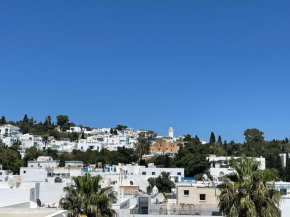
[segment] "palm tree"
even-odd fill
[[[139,156],[139,160],[142,160],[142,156],[145,154],[148,154],[150,151],[150,144],[144,139],[139,139],[139,141],[136,146],[136,150]]]
[[[234,160],[233,158],[230,162],[230,166],[237,171],[236,172],[225,176],[225,180],[219,187],[221,191],[219,198],[219,209],[226,217],[280,217],[279,202],[281,197],[280,192],[270,187],[270,183],[276,181],[278,178],[278,172],[274,169],[259,170],[259,162],[252,158],[241,157],[241,158]]]
[[[112,202],[116,199],[112,192],[112,187],[107,187],[101,188],[101,183],[103,178],[99,175],[92,177],[87,172],[84,176],[80,176],[72,178],[75,184],[75,187],[64,187],[64,191],[66,194],[66,196],[62,198],[59,203],[61,208],[67,209],[70,217],[78,217],[82,216],[91,217],[111,217],[115,216],[116,212],[111,208]]]

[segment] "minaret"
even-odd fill
[[[169,137],[174,138],[173,128],[171,126],[168,131],[169,133]]]

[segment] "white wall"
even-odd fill
[[[27,181],[34,182],[43,182],[47,176],[47,171],[43,168],[35,168],[21,167],[20,170],[20,176],[22,177],[22,181],[25,182],[29,182]]]
[[[67,186],[67,184],[68,183],[49,183],[43,182],[45,183],[40,183],[39,192],[39,199],[40,199],[42,203],[58,203],[62,196],[63,198],[65,195],[63,188]],[[69,184],[68,184],[69,187],[71,185]]]
[[[30,189],[12,188],[6,188],[8,189],[1,188],[0,191],[0,207],[10,206],[12,205],[29,202],[30,200]]]

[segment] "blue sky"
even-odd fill
[[[214,0],[192,0],[174,1],[170,0],[126,1],[98,1],[94,0],[80,1],[53,0],[49,1],[1,1],[0,8],[0,115],[5,115],[8,120],[22,119],[25,113],[41,121],[48,115],[66,114],[77,124],[101,127],[123,124],[136,128],[154,129],[158,134],[166,134],[171,125],[175,130],[175,135],[194,134],[208,141],[211,131],[227,140],[243,141],[243,131],[248,128],[256,127],[264,132],[267,139],[282,139],[290,135],[290,84],[290,12],[290,2],[285,0],[250,1]]]

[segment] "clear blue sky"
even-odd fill
[[[266,139],[283,139],[290,134],[290,0],[269,0],[265,1],[251,0],[236,1],[230,0],[174,0],[142,0],[112,1],[82,0],[18,1],[11,0],[0,2],[0,115],[5,115],[8,120],[22,119],[25,113],[41,121],[48,115],[67,114],[74,123],[98,127],[112,126],[123,124],[136,128],[154,129],[158,134],[167,134],[168,127],[173,126],[175,130],[175,135],[194,134],[208,141],[211,131],[227,140],[243,141],[243,131],[247,128],[255,127],[265,132]]]

